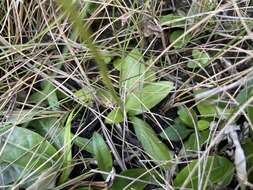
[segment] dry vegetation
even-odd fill
[[[0,5],[0,167],[0,189],[18,189],[39,190],[54,189],[87,190],[106,189],[110,190],[133,189],[137,190],[186,189],[253,189],[253,106],[253,0],[65,0],[1,0]]]

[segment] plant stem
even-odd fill
[[[84,25],[86,25],[81,16],[78,12],[73,1],[72,2],[68,0],[58,0],[59,4],[60,5],[61,5],[63,10],[65,14],[69,16],[69,18],[73,24],[73,26],[81,40],[85,44],[88,49],[90,49],[91,54],[94,58],[98,66],[99,72],[101,76],[103,82],[108,89],[114,99],[118,104],[120,107],[121,103],[120,99],[118,96],[116,91],[115,90],[109,77],[109,74],[107,66],[103,58],[104,57],[93,41],[92,42],[91,35],[89,29]]]

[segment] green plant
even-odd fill
[[[0,4],[0,175],[0,189],[6,190],[13,189],[43,190],[48,189],[92,190],[103,189],[115,190],[172,189],[217,189],[252,188],[252,125],[253,121],[252,56],[251,32],[252,28],[252,2],[248,0],[244,1],[159,1],[153,0],[139,1],[101,1],[88,0],[80,1],[54,0],[39,1],[12,1],[2,0]]]

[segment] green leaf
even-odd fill
[[[159,81],[161,82],[156,82],[145,85],[143,89],[141,90],[130,93],[126,101],[126,106],[125,104],[126,109],[130,114],[135,115],[142,113],[154,107],[155,106],[162,100],[166,97],[173,88],[173,84],[171,82],[165,81]]]
[[[109,124],[116,124],[120,123],[124,121],[124,117],[122,112],[121,112],[120,108],[117,108],[113,110],[107,115],[106,120],[105,122]]]
[[[204,67],[208,65],[210,58],[208,54],[209,53],[207,53],[203,50],[201,51],[197,49],[195,49],[192,51],[193,61],[192,59],[189,63],[188,61],[187,67],[192,68]]]
[[[99,89],[96,89],[97,93],[97,97],[99,98],[99,102],[100,100],[102,105],[103,103],[103,106],[108,107],[113,107],[117,102],[116,103],[113,97],[110,92],[101,88],[97,88]]]
[[[148,65],[154,61],[152,60],[148,60],[145,64],[143,68],[141,68],[143,73],[145,71],[146,71],[144,75],[145,75],[145,76],[144,82],[152,82],[156,80],[156,75],[155,71],[151,66],[147,71],[146,68],[147,70],[147,65]],[[121,66],[124,62],[125,60],[123,58],[119,58],[117,59],[113,62],[113,64],[114,68],[118,70],[119,71],[121,71]],[[143,63],[143,58],[142,60],[140,56],[139,60],[140,58]],[[142,80],[141,82],[143,82]]]
[[[201,63],[201,65],[205,65],[209,62],[210,58],[208,54],[208,53],[203,50],[201,51],[197,49],[195,49],[192,51],[192,55],[194,59]]]
[[[248,100],[253,94],[253,79],[247,82],[246,83],[243,89],[241,90],[240,91],[238,95],[236,97],[236,101],[240,104],[242,104]]]
[[[132,117],[131,120],[133,124],[136,135],[142,146],[147,154],[148,155],[158,164],[163,164],[161,163],[167,162],[171,160],[172,156],[169,150],[166,145],[161,142],[155,133],[152,129],[147,123],[140,119],[136,117]],[[162,165],[163,167],[167,167],[172,164],[167,163]]]
[[[145,83],[152,82],[156,81],[157,77],[156,79],[156,74],[155,70],[154,70],[151,68],[148,70],[147,71],[145,74],[145,80],[144,81]]]
[[[112,169],[112,165],[113,165],[112,161],[112,157],[109,149],[106,143],[103,138],[99,133],[95,132],[93,135],[92,139],[93,145],[93,149],[95,156],[96,161],[97,159],[99,169],[103,171],[105,171],[110,172]]]
[[[75,190],[93,190],[92,187],[77,187],[79,188],[75,188]]]
[[[89,170],[85,170],[85,169],[81,171],[82,173],[72,178],[67,182],[63,184],[59,185],[56,188],[55,186],[54,190],[61,190],[68,189],[70,188],[68,187],[72,187],[74,186],[76,187],[75,189],[78,188],[77,186],[83,187],[81,186],[86,185],[90,186],[91,185],[90,183],[86,184],[80,183],[79,182],[83,181],[87,182],[85,181],[91,182],[92,178],[94,179],[94,173]],[[92,188],[89,189],[91,190],[97,190],[95,186],[94,189]],[[49,190],[53,190],[53,189],[51,189]],[[101,184],[100,182],[99,184]]]
[[[33,93],[32,93],[30,97],[29,96],[29,101],[33,103],[43,102],[48,99],[46,99],[46,94],[42,91],[37,91]]]
[[[59,90],[56,91],[58,99],[61,100],[66,99],[64,100],[68,99],[69,96],[64,93],[63,91]]]
[[[1,190],[8,190],[14,187],[14,185],[17,185],[18,183],[18,189],[24,189],[24,188],[28,190],[26,187],[30,186],[32,184],[37,180],[39,176],[37,174],[31,175],[31,172],[27,170],[21,168],[14,164],[1,163],[0,166],[0,186]],[[30,176],[28,179],[27,176],[30,175]]]
[[[16,127],[6,127],[1,129],[0,134],[1,134],[0,139],[1,151],[0,162],[13,163],[19,167],[28,169],[41,171],[51,167],[55,162],[59,158],[56,150],[46,139],[42,137],[38,134],[30,130],[24,128]]]
[[[192,133],[194,134],[191,134],[189,138],[185,143],[185,148],[187,152],[195,152],[199,151],[197,138],[196,137],[196,133]],[[199,143],[200,148],[205,144],[209,136],[209,131],[201,131],[203,132],[198,132],[197,135],[198,135]]]
[[[217,116],[217,112],[216,105],[215,107],[212,103],[205,101],[201,101],[203,102],[199,102],[197,105],[197,108],[201,115],[201,117],[212,117],[212,118]]]
[[[183,125],[180,121],[176,120],[175,124],[173,126],[169,127],[168,126],[165,130],[164,128],[164,133],[162,132],[161,131],[160,135],[162,138],[167,140],[169,138],[170,141],[177,141],[184,140],[191,132],[192,134],[192,130],[189,129],[184,126],[186,125]]]
[[[120,64],[120,76],[121,86],[124,90],[125,88],[125,92],[129,92],[130,90],[134,90],[135,88],[143,86],[144,78],[145,65],[143,64],[144,60],[143,59],[143,55],[140,53],[138,49],[134,49],[128,54],[126,58],[122,59],[122,61]]]
[[[252,139],[248,138],[246,139],[241,143],[243,144],[241,144],[245,154],[246,158],[247,167],[248,177],[249,182],[253,183],[253,168],[252,170],[253,162],[253,143]]]
[[[75,144],[82,150],[84,150],[90,153],[94,154],[92,141],[88,139],[81,137],[77,136],[77,137],[73,139],[74,143]]]
[[[59,184],[61,184],[67,181],[72,169],[72,138],[71,129],[72,125],[71,123],[73,119],[74,109],[69,115],[67,119],[64,131],[64,137],[63,162],[63,168],[62,173],[59,180]]]
[[[124,60],[124,58],[118,58],[114,60],[113,63],[114,68],[119,71],[121,70],[121,65],[123,64]]]
[[[81,42],[81,43],[85,43],[85,45],[90,51],[91,56],[94,58],[96,63],[97,63],[97,67],[99,71],[102,81],[117,102],[120,103],[120,100],[114,87],[109,76],[109,72],[106,63],[104,63],[104,58],[103,60],[104,55],[101,52],[101,51],[95,43],[91,38],[92,36],[90,32],[90,27],[85,27],[83,26],[87,24],[86,23],[83,18],[83,15],[80,15],[76,5],[77,2],[71,2],[71,3],[67,0],[62,0],[58,2],[65,15],[66,16],[67,16],[72,23],[73,29],[77,32],[75,36],[78,36]],[[85,12],[84,10],[82,14],[85,14],[86,10]]]
[[[197,117],[197,115],[193,109],[190,109],[190,111],[187,107],[181,106],[183,107],[180,107],[177,113],[178,113],[179,117],[180,120],[186,125],[192,128],[194,128],[196,119]]]
[[[104,51],[101,53],[103,54],[103,58],[105,63],[108,64],[112,61],[112,58],[110,52]]]
[[[53,84],[50,81],[46,80],[44,81],[42,81],[41,84],[42,91],[38,91],[32,94],[30,98],[31,101],[36,103],[40,102],[44,102],[42,101],[47,100],[50,107],[54,109],[58,109],[59,107],[59,103],[57,95],[57,91]]]
[[[183,48],[189,43],[191,39],[189,35],[187,35],[181,39],[174,44],[173,47],[177,49]],[[173,43],[174,42],[180,37],[184,34],[184,30],[177,30],[173,32],[172,32],[169,37],[170,43]]]
[[[30,122],[31,121],[41,117],[45,118],[59,116],[63,114],[65,112],[56,111],[38,110],[34,109],[28,110],[17,110],[19,109],[12,111],[10,115],[8,115],[8,120],[4,123],[6,124],[17,125]],[[2,116],[6,114],[6,112],[1,112],[0,110],[0,115]]]
[[[210,123],[209,122],[209,121],[204,120],[200,120],[197,122],[198,128],[201,132],[202,131],[209,128]]]
[[[58,149],[60,149],[63,147],[64,143],[64,133],[62,125],[63,125],[61,119],[60,121],[59,117],[53,117],[49,118],[46,118],[34,120],[29,123],[29,127],[33,127],[34,131],[39,134],[45,138],[53,145]]]
[[[219,156],[209,156],[205,162],[200,163],[200,165],[202,173],[201,173],[202,180],[201,189],[206,189],[205,185],[210,188],[218,185],[224,187],[230,184],[234,174],[234,167],[233,165],[227,158]],[[182,186],[187,178],[189,176],[196,164],[199,164],[199,160],[193,160],[192,162],[185,167],[177,174],[175,179],[174,182],[174,186],[178,187],[178,188]],[[201,179],[198,179],[198,168],[197,168],[191,177],[189,181],[186,186],[188,188],[198,189],[198,183]]]
[[[247,110],[247,114],[252,124],[253,124],[253,107],[252,106],[248,106]]]
[[[98,7],[99,4],[97,3],[90,2],[86,2],[86,3],[85,7],[87,12],[90,14],[94,13]]]
[[[52,144],[58,149],[60,149],[63,147],[64,143],[64,130],[62,122],[62,120],[66,121],[64,117],[63,119],[59,121],[59,118],[55,117],[51,117],[53,118],[48,118],[35,120],[31,122],[30,122],[29,126],[32,126],[37,133],[44,137]],[[91,142],[91,140],[81,137],[77,136],[74,139],[74,134],[71,134],[71,138],[73,139],[73,143],[77,145],[81,150],[84,150],[88,152],[93,153],[93,146]]]
[[[88,87],[83,87],[83,88],[79,90],[74,93],[84,105],[88,106],[92,104],[93,98],[93,96],[90,88]]]
[[[161,16],[160,17],[159,19],[161,24],[163,27],[164,25],[167,26],[172,27],[176,27],[180,28],[178,27],[184,28],[185,24],[185,21],[182,16],[180,16],[172,14],[170,14]]]
[[[13,164],[1,163],[0,166],[0,185],[1,187],[6,186],[14,182],[17,182],[18,178],[21,176],[23,169],[18,167]],[[5,190],[5,188],[2,189]]]
[[[253,96],[253,80],[251,80],[246,83],[244,88],[240,91],[236,98],[236,99],[240,105],[241,104],[242,104],[246,102],[249,98]],[[253,108],[252,104],[250,105],[245,109],[248,116],[252,124],[253,124]]]
[[[38,179],[34,182],[30,186],[25,189],[27,190],[37,190],[54,189],[55,187],[55,182],[57,178],[57,171],[52,171],[54,170],[50,169],[44,172],[39,176],[38,175]]]
[[[42,84],[43,91],[46,95],[47,93],[48,98],[47,99],[50,106],[51,107],[55,109],[59,108],[59,103],[57,95],[55,86],[50,82],[48,81],[43,81]]]
[[[151,176],[149,174],[145,168],[137,168],[135,169],[129,169],[125,171],[121,172],[119,176],[123,176],[121,177],[116,177],[111,188],[108,190],[119,190],[123,189],[128,190],[142,190],[147,184],[143,182],[135,181],[134,180],[138,178],[140,180],[146,181],[150,181]],[[132,179],[126,179],[126,177],[130,178],[134,178]],[[148,173],[144,175],[143,175],[146,171]],[[124,187],[129,186],[126,188]],[[132,183],[131,184],[131,185],[128,184]]]

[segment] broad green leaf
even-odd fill
[[[54,109],[58,109],[59,107],[59,103],[57,95],[57,91],[53,84],[49,81],[47,80],[45,80],[41,82],[41,85],[42,91],[39,91],[35,92],[29,97],[30,101],[35,102],[35,103],[42,102],[46,100],[47,100],[48,103],[50,107]]]
[[[78,136],[73,139],[74,144],[75,144],[82,150],[84,150],[90,153],[94,154],[92,141],[86,138],[80,137]]]
[[[93,190],[93,188],[91,187],[79,187],[74,190]]]
[[[21,189],[25,188],[29,186],[34,183],[38,176],[37,174],[31,175],[31,171],[23,169],[14,164],[1,163],[0,166],[0,189],[3,190],[8,190],[12,188],[16,185],[19,184],[18,187]],[[30,175],[29,179],[25,176]],[[21,181],[22,179],[22,183]]]
[[[33,127],[34,131],[39,134],[43,137],[45,138],[53,145],[58,149],[60,149],[63,147],[64,143],[64,131],[62,121],[58,118],[60,117],[49,117],[51,118],[46,118],[34,120],[29,123],[29,127]]]
[[[160,16],[160,19],[159,19],[162,26],[177,27],[179,27],[184,28],[185,22],[185,21],[182,16],[180,16],[172,14],[170,14],[166,15]]]
[[[164,165],[161,166],[166,167],[170,165],[168,162],[169,161],[171,160],[172,156],[169,149],[168,149],[166,145],[161,142],[155,133],[152,129],[147,123],[140,119],[136,117],[132,117],[131,120],[133,124],[135,132],[136,135],[142,146],[147,154],[148,155],[158,164],[162,164]],[[168,163],[164,164],[166,161]]]
[[[195,152],[199,151],[199,148],[200,148],[205,144],[209,136],[209,131],[201,131],[203,132],[198,132],[197,135],[198,133],[198,138],[199,142],[197,140],[196,135],[196,133],[194,133],[190,135],[189,139],[184,143],[186,151],[189,152]],[[198,142],[199,144],[199,146],[198,148]]]
[[[124,60],[123,58],[118,58],[114,60],[113,63],[114,68],[119,71],[121,70],[121,65],[123,64]]]
[[[248,116],[252,124],[253,124],[253,106],[248,106],[247,111]]]
[[[176,120],[175,124],[173,126],[169,127],[168,126],[165,130],[164,128],[164,133],[162,132],[161,131],[160,135],[162,138],[167,140],[169,138],[170,141],[179,141],[184,140],[191,132],[192,134],[192,130],[189,129],[184,126],[186,125],[184,125],[178,120]]]
[[[209,128],[210,123],[209,122],[209,121],[204,120],[200,120],[197,122],[198,128],[201,132],[202,131]]]
[[[218,95],[213,95],[209,97],[204,101],[198,102],[197,104],[197,108],[200,113],[201,118],[203,118],[207,120],[213,119],[214,117],[225,120],[228,119],[235,110],[233,107],[228,107],[226,101],[217,101],[220,99]],[[199,90],[195,90],[194,93],[196,95],[200,93],[203,93],[207,91],[207,89],[197,89]]]
[[[43,102],[43,101],[47,100],[49,105],[53,108],[56,107],[60,106],[59,105],[57,94],[57,91],[54,86],[50,81],[46,80],[45,80],[43,81],[42,81],[40,86],[41,86],[42,91],[37,91],[32,94],[31,97],[29,97],[31,101],[37,103],[41,101]]]
[[[145,74],[144,73],[145,77],[144,82],[152,82],[156,80],[157,79],[156,76],[155,70],[151,67],[147,70],[146,70],[147,68],[146,69],[147,65],[148,65],[154,61],[152,60],[147,60],[149,61],[145,62],[145,67],[144,65],[143,72],[145,68],[146,71]],[[120,59],[117,59],[113,62],[114,68],[118,70],[119,71],[121,70],[121,66],[125,60],[122,58],[118,58]]]
[[[187,16],[188,16],[187,20],[191,27],[192,26],[198,22],[205,17],[205,15],[201,16],[194,16],[205,12],[213,11],[217,8],[219,1],[213,0],[215,1],[211,0],[209,1],[205,1],[201,2],[201,6],[198,1],[192,1],[190,8],[188,10]],[[215,20],[215,24],[217,21],[218,20]],[[202,27],[202,26],[203,25],[199,26]],[[213,27],[215,27],[214,25]]]
[[[29,102],[36,103],[43,102],[47,100],[46,95],[47,97],[46,93],[45,93],[42,91],[37,91],[32,94],[31,95],[29,98]]]
[[[150,83],[148,82],[153,82],[157,80],[156,74],[157,70],[158,69],[154,68],[152,64],[154,63],[154,59],[152,58],[148,60],[145,62],[146,70],[147,68],[145,75],[145,81],[144,79],[145,84]]]
[[[90,2],[86,2],[85,7],[84,7],[89,14],[91,14],[95,12],[98,7],[99,4],[97,3]]]
[[[146,173],[148,174],[143,175],[147,170],[144,168],[137,168],[135,169],[129,169],[120,173],[119,176],[123,176],[121,177],[116,177],[111,188],[108,190],[123,190],[121,189],[130,190],[142,190],[147,184],[143,182],[139,182],[137,181],[133,182],[134,180],[138,178],[140,180],[146,181],[150,181],[151,176],[150,176],[148,172]],[[123,177],[133,178],[131,179],[127,179]],[[131,182],[131,186],[130,184]]]
[[[131,90],[133,90],[138,87],[138,88],[143,86],[144,78],[145,65],[143,64],[144,60],[143,61],[143,56],[139,50],[138,49],[134,49],[128,54],[126,58],[122,59],[122,61],[120,65],[120,76],[121,86],[127,93]]]
[[[178,113],[179,117],[180,120],[186,125],[192,128],[194,128],[197,115],[193,109],[190,109],[190,110],[187,108],[183,106],[181,107],[180,107],[177,113]]]
[[[235,107],[229,108],[226,106],[222,107],[224,106],[218,106],[216,107],[217,111],[217,117],[220,119],[226,120],[234,113],[236,109]]]
[[[71,123],[73,119],[74,109],[69,115],[67,119],[64,131],[64,141],[63,158],[63,168],[62,173],[59,180],[59,184],[61,184],[67,181],[72,169],[72,138],[71,129],[72,125]]]
[[[62,125],[62,121],[57,121],[60,120],[56,117],[51,117],[53,118],[40,119],[32,121],[29,125],[32,126],[37,133],[44,137],[52,144],[58,149],[60,149],[63,147],[64,143],[64,129]],[[74,139],[74,134],[71,134],[71,138],[73,139],[73,143],[77,145],[81,150],[84,150],[88,152],[93,153],[93,146],[91,142],[91,140],[78,136],[77,135]]]
[[[24,128],[16,127],[8,127],[1,129],[0,134],[1,134],[0,138],[1,152],[0,158],[0,162],[13,163],[19,167],[28,169],[41,171],[46,169],[52,166],[59,157],[56,150],[46,139],[42,137],[38,134],[30,130]]]
[[[149,82],[153,82],[156,81],[157,77],[156,79],[156,74],[155,69],[154,71],[151,67],[145,74],[145,81],[144,79],[145,84]]]
[[[207,185],[207,189],[211,189],[211,187],[215,187],[218,185],[222,187],[225,187],[230,184],[234,174],[234,167],[231,161],[224,157],[218,156],[209,156],[205,162],[200,163],[202,182],[201,185],[201,189],[206,189]],[[199,164],[199,160],[193,160],[192,162],[185,167],[177,174],[175,179],[174,182],[174,186],[178,188],[182,186],[187,178],[189,176],[196,164]],[[191,177],[189,181],[186,186],[186,188],[192,188],[197,190],[199,185],[198,183],[201,179],[198,179],[198,168],[197,168]]]
[[[17,182],[18,178],[21,176],[23,169],[13,164],[1,163],[0,166],[0,185],[1,187],[6,186],[14,182]],[[5,190],[5,188],[2,189]]]
[[[57,96],[59,100],[66,99],[69,97],[69,96],[64,93],[62,92],[64,91],[58,90],[57,90],[56,94],[57,92]]]
[[[92,139],[94,155],[95,155],[95,159],[97,160],[98,166],[100,170],[110,172],[112,169],[112,165],[113,165],[112,161],[112,157],[109,149],[106,143],[103,138],[99,133],[95,132],[93,135]]]
[[[103,53],[102,51],[104,61],[106,64],[110,63],[112,60],[111,54],[109,52],[105,51]]]
[[[94,173],[89,170],[83,170],[81,174],[70,179],[70,180],[63,184],[59,185],[53,189],[56,190],[60,190],[69,189],[69,187],[74,185],[75,187],[77,183],[78,185],[82,186],[86,184],[81,183],[80,185],[81,180],[82,181],[86,181],[91,182],[91,179],[94,178]],[[94,189],[92,188],[89,189],[91,190],[97,190],[95,186]],[[87,185],[89,186],[92,184],[88,183]],[[74,189],[77,190],[75,189],[79,187],[77,187]]]
[[[91,89],[90,89],[87,87],[83,87],[83,88],[79,90],[74,93],[84,105],[88,106],[92,104],[93,99],[93,95],[92,94]]]
[[[236,97],[236,101],[240,104],[241,104],[247,101],[253,94],[253,79],[252,79],[247,82],[246,83],[244,87],[239,93]]]
[[[241,104],[242,104],[246,102],[249,98],[253,96],[253,80],[251,80],[246,83],[244,88],[240,91],[236,98],[236,99],[240,105]],[[253,122],[253,107],[251,102],[251,106],[250,104],[246,109],[246,112],[252,124]]]
[[[189,43],[191,39],[189,35],[185,35],[187,36],[181,37],[183,38],[179,40],[172,46],[177,49],[183,48]],[[175,42],[179,37],[183,36],[184,32],[184,30],[175,30],[177,31],[173,31],[170,35],[169,37],[170,43],[171,43]]]
[[[235,107],[228,107],[227,99],[220,99],[219,95],[210,95],[212,96],[208,96],[204,101],[197,102],[197,108],[200,113],[201,118],[206,120],[210,121],[214,119],[214,117],[224,120],[226,120],[234,113],[235,109]],[[199,94],[204,93],[209,90],[205,88],[201,88],[201,89],[194,90],[194,95],[196,96]]]
[[[95,12],[99,5],[99,3],[87,2],[85,2],[84,6],[81,7],[83,7],[80,12],[80,14],[83,18],[87,17]],[[73,36],[74,37],[70,36],[71,40],[72,38],[75,39],[77,38],[78,34],[74,33],[72,34]]]
[[[51,107],[54,109],[60,108],[59,107],[59,103],[57,95],[55,86],[50,82],[48,81],[43,81],[42,84],[43,91],[48,97],[47,96],[48,103],[50,106]]]
[[[121,112],[120,108],[117,108],[115,109],[108,114],[106,118],[106,123],[111,124],[116,124],[120,123],[124,121],[124,117],[122,112]]]
[[[44,118],[61,116],[61,115],[65,113],[61,111],[56,111],[38,110],[34,109],[28,110],[17,110],[19,109],[12,111],[11,114],[8,114],[8,120],[4,124],[17,125],[30,122],[31,121],[42,117]],[[3,116],[7,114],[6,112],[1,112],[0,110],[0,116]]]
[[[97,91],[97,96],[102,105],[106,107],[113,107],[117,102],[116,103],[112,95],[109,91],[99,88],[95,91]]]
[[[197,105],[197,108],[201,115],[201,117],[216,117],[217,115],[217,111],[215,106],[209,101],[210,102],[206,101],[201,101],[203,102],[199,102]]]
[[[85,27],[83,26],[87,24],[86,23],[83,18],[83,15],[80,15],[76,5],[77,2],[71,2],[71,3],[67,0],[60,0],[62,1],[58,1],[59,5],[63,11],[66,17],[67,16],[68,17],[71,22],[72,20],[72,25],[74,29],[77,33],[76,33],[79,38],[82,44],[83,42],[87,48],[91,50],[90,53],[92,58],[93,57],[94,58],[101,77],[104,84],[114,97],[115,101],[120,102],[119,97],[118,97],[113,85],[109,76],[109,72],[106,63],[104,63],[104,59],[103,58],[104,56],[101,52],[101,51],[95,43],[91,38],[92,36],[90,32],[90,27]]]
[[[50,169],[44,172],[39,176],[38,177],[36,181],[31,184],[33,185],[31,185],[25,189],[28,190],[38,190],[53,189],[55,188],[55,184],[57,177],[57,171],[52,171],[52,169]]]
[[[243,144],[241,144],[245,154],[246,158],[247,167],[248,177],[249,182],[253,183],[253,143],[252,139],[248,138],[246,139],[241,143]]]
[[[192,69],[201,67],[198,61],[194,60],[189,60],[188,64],[187,62],[187,67],[189,68],[193,68]]]
[[[173,84],[171,82],[165,81],[159,81],[161,82],[156,82],[145,85],[143,89],[130,93],[128,97],[127,98],[125,107],[128,112],[133,115],[136,115],[146,111],[154,107],[155,106],[166,97],[173,88]]]
[[[209,53],[207,53],[203,50],[204,51],[197,50],[199,49],[194,49],[192,52],[193,59],[189,62],[188,61],[187,67],[192,68],[204,67],[208,65],[210,58],[208,54]]]
[[[203,50],[204,51],[197,50],[199,49],[195,49],[192,51],[192,55],[194,59],[201,63],[201,65],[206,65],[210,59],[209,55],[208,54],[208,53]]]

